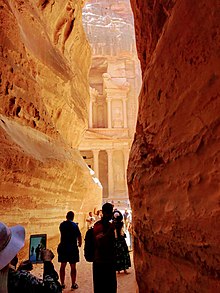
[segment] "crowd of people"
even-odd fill
[[[60,293],[66,287],[65,282],[65,269],[68,262],[70,266],[70,272],[72,284],[71,291],[78,288],[76,281],[77,272],[76,265],[79,260],[79,249],[82,245],[82,236],[78,224],[74,222],[74,211],[69,211],[66,216],[66,220],[61,223],[59,227],[60,233],[60,242],[57,249],[58,257],[58,261],[60,264],[59,277],[55,270],[52,261],[54,255],[52,251],[44,248],[41,252],[41,258],[43,262],[43,278],[41,279],[35,276],[31,273],[33,266],[30,260],[24,261],[17,267],[18,262],[17,253],[21,250],[24,245],[25,239],[25,229],[19,225],[10,228],[5,224],[0,221],[0,293],[11,293],[22,292],[26,293],[33,292],[49,292]],[[128,247],[126,241],[126,233],[129,229],[129,224],[131,224],[131,216],[126,209],[123,215],[118,209],[113,209],[112,203],[105,203],[101,210],[94,210],[94,216],[91,211],[86,219],[87,229],[93,229],[94,248],[93,271],[93,283],[94,293],[117,293],[117,283],[116,272],[120,273],[122,271],[128,275],[128,270],[131,265],[130,257]]]

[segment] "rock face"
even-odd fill
[[[82,9],[83,1],[71,0],[57,1],[9,0],[5,1],[0,0],[0,8],[1,26],[0,31],[1,49],[0,61],[1,65],[0,114],[0,153],[1,169],[0,200],[1,220],[10,225],[17,223],[23,224],[26,228],[27,234],[36,233],[47,233],[49,237],[57,235],[59,222],[64,219],[68,210],[74,210],[76,214],[75,219],[83,229],[85,214],[101,203],[101,188],[94,182],[86,165],[77,149],[88,122],[89,89],[87,77],[91,60],[91,51],[82,27]]]
[[[220,292],[220,231],[219,227],[220,219],[219,167],[220,125],[220,98],[219,94],[220,78],[219,44],[220,40],[220,10],[219,1],[212,0],[208,1],[204,0],[196,1],[185,0],[169,1],[131,0],[135,21],[138,53],[141,61],[143,77],[143,85],[139,101],[139,112],[135,137],[130,156],[128,171],[128,179],[130,198],[134,216],[135,266],[138,285],[140,293],[155,292]]]

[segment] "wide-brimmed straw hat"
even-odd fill
[[[8,228],[4,223],[0,222],[0,270],[6,266],[15,256],[24,245],[25,235],[25,231],[23,226],[18,225]]]

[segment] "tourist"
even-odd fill
[[[76,283],[76,263],[79,262],[79,251],[78,247],[81,247],[82,241],[81,233],[77,224],[73,222],[74,216],[74,215],[73,211],[69,211],[66,216],[66,220],[61,223],[59,228],[61,236],[57,251],[58,253],[58,260],[61,264],[60,269],[60,277],[61,285],[64,290],[65,286],[65,267],[66,269],[67,262],[69,262],[71,270],[71,277],[72,285],[71,289],[76,289],[79,287]]]
[[[126,237],[126,235],[123,228],[123,217],[119,210],[113,213],[113,218],[115,225],[115,244],[116,264],[116,268],[115,268],[118,273],[123,270],[125,274],[128,274],[127,268],[131,267],[131,262],[127,244],[125,239]]]
[[[19,292],[32,293],[34,292],[39,293],[62,293],[61,287],[58,281],[54,279],[52,275],[51,276],[45,275],[45,278],[43,280],[38,278],[29,272],[32,268],[32,264],[28,261],[21,263],[18,270],[16,270],[16,266],[18,261],[17,254],[24,245],[25,235],[25,231],[23,227],[19,225],[9,228],[4,223],[0,222],[0,293],[21,293]],[[48,263],[53,259],[47,259]]]
[[[89,212],[89,216],[86,218],[87,226],[87,230],[92,227],[93,227],[94,224],[96,220],[92,213],[93,212]]]
[[[95,220],[97,221],[101,220],[102,216],[102,210],[97,210],[95,207],[94,210]]]
[[[34,254],[34,246],[32,246],[31,251],[31,256],[35,255]]]
[[[95,249],[93,265],[93,277],[94,293],[117,293],[117,283],[115,267],[115,260],[114,243],[115,239],[114,230],[115,229],[114,225],[111,221],[113,213],[113,205],[109,203],[105,203],[102,208],[102,218],[94,224],[94,233]]]
[[[125,209],[125,211],[123,215],[123,217],[125,232],[129,231],[128,230],[128,227],[131,220],[131,216],[127,209]]]
[[[129,240],[129,248],[131,252],[133,248],[133,242],[132,244],[133,240],[133,228],[132,221],[130,221],[128,228],[128,235],[130,239]]]
[[[36,256],[36,261],[39,261],[40,260],[41,246],[39,243],[35,250]]]

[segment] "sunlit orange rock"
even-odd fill
[[[134,215],[135,269],[140,293],[153,292],[220,292],[220,269],[219,265],[220,243],[219,170],[220,122],[219,118],[220,108],[220,62],[219,55],[220,33],[220,17],[219,2],[212,0],[191,1],[187,0],[181,1],[153,1],[131,0],[135,19],[138,52],[141,62],[143,77],[143,85],[139,101],[139,111],[136,132],[128,168],[128,179],[130,198]]]
[[[90,210],[101,205],[101,189],[94,181],[77,148],[88,124],[89,87],[87,78],[91,60],[91,51],[82,27],[82,9],[83,1],[38,1],[0,0],[0,37],[1,43],[0,58],[1,78],[0,101],[0,174],[1,179],[0,190],[0,200],[1,220],[10,225],[17,223],[23,224],[27,232],[27,240],[30,233],[47,233],[49,237],[59,234],[58,226],[60,221],[64,219],[67,211],[72,209],[76,214],[75,219],[83,230],[86,215]]]

